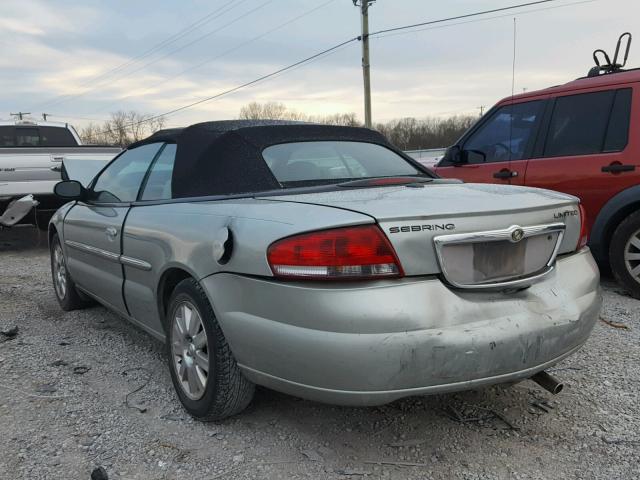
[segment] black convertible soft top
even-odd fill
[[[131,144],[129,148],[156,142],[176,143],[177,147],[172,179],[172,193],[174,198],[235,194],[266,191],[281,188],[262,157],[262,151],[269,146],[283,143],[311,141],[355,141],[379,144],[392,150],[415,164],[412,160],[388,142],[384,136],[373,130],[355,127],[332,126],[290,121],[266,120],[236,120],[198,123],[188,127],[162,130],[141,141]]]

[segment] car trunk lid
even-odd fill
[[[378,223],[393,245],[407,275],[438,274],[447,269],[443,262],[448,263],[451,277],[457,272],[462,276],[455,277],[470,282],[484,283],[501,282],[530,273],[541,265],[546,265],[550,256],[575,250],[580,230],[580,216],[575,197],[546,190],[498,185],[449,183],[436,180],[430,183],[371,188],[359,188],[267,197],[270,200],[312,204],[348,210],[368,215]],[[456,236],[483,233],[465,248],[463,242],[440,242]],[[524,234],[520,246],[507,249],[513,241],[506,237],[516,229],[522,229]],[[464,276],[465,266],[478,270],[477,274]],[[556,226],[548,230],[535,230],[541,226]],[[507,242],[501,246],[493,241]]]

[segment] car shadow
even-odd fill
[[[47,232],[39,230],[38,228],[30,226],[16,226],[11,228],[4,228],[0,229],[0,253],[27,252],[32,251],[35,253],[48,249],[48,239]]]

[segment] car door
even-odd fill
[[[467,182],[478,183],[523,184],[526,161],[533,147],[543,110],[545,100],[534,100],[499,106],[491,112],[463,138],[459,144],[449,150],[445,156],[436,166],[435,171],[443,177],[458,178]]]
[[[164,224],[157,218],[162,218],[164,202],[172,199],[172,176],[177,144],[165,144],[154,160],[147,176],[143,183],[137,202],[132,206],[124,229],[122,246],[124,275],[125,280],[123,287],[125,299],[131,317],[153,333],[160,335],[164,333],[158,314],[156,295],[159,279],[166,262],[167,251],[163,248],[164,244],[160,238],[171,231],[159,232],[157,226]]]
[[[633,89],[628,87],[561,96],[550,101],[548,114],[542,129],[544,133],[534,155],[527,163],[525,185],[551,189],[575,195],[580,198],[587,212],[587,225],[590,230],[596,216],[604,204],[617,193],[640,182],[640,160],[638,139],[629,137],[633,96]]]
[[[64,222],[64,236],[68,267],[71,275],[78,286],[118,312],[128,315],[122,292],[123,282],[123,267],[121,263],[121,234],[124,222],[131,205],[137,198],[143,180],[151,163],[157,154],[162,144],[156,143],[140,146],[126,151],[111,162],[94,180],[89,190],[89,201],[79,202],[69,211]]]

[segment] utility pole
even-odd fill
[[[482,117],[483,113],[484,113],[485,105],[480,105],[482,106],[476,107],[479,109],[480,113],[480,115],[478,116]]]
[[[369,29],[368,14],[369,6],[376,0],[353,0],[353,4],[356,6],[360,6],[361,12],[361,35],[360,39],[362,43],[362,61],[364,88],[364,101],[365,127],[372,128],[371,97],[370,70],[369,37]]]
[[[47,121],[47,117],[51,115],[51,114],[46,113],[42,113],[42,117],[45,122]]]
[[[11,116],[18,117],[19,120],[23,120],[23,117],[30,114],[30,112],[18,112],[16,113],[10,113]]]

